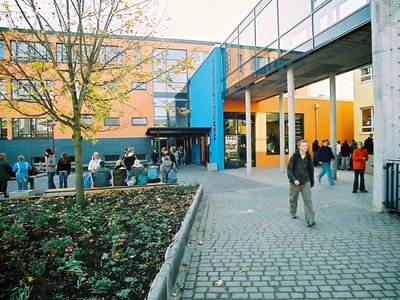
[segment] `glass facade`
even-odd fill
[[[15,41],[11,41],[11,51],[12,59],[20,61],[32,61],[36,60],[45,61],[49,60],[49,55],[43,44],[36,42]],[[4,45],[3,47],[3,53],[4,51]]]
[[[271,63],[278,60],[276,66],[285,63],[310,50],[314,47],[314,37],[371,2],[368,0],[262,0],[256,6],[227,39],[222,45],[225,61],[225,72],[226,88],[233,87],[243,79],[256,72],[261,76],[269,71],[272,67]]]
[[[175,50],[157,49],[153,55],[154,62],[153,67],[153,71],[157,78],[153,82],[154,100],[154,126],[163,127],[187,127],[189,124],[189,120],[187,94],[186,86],[188,79],[187,70],[178,69],[173,67],[181,61],[187,58],[187,50]],[[166,72],[162,70],[171,70]]]
[[[275,154],[280,154],[280,138],[279,117],[279,113],[266,113],[266,147],[268,155]],[[304,114],[295,114],[295,136],[296,142],[304,138]],[[285,153],[288,153],[288,114],[286,113],[284,117],[285,129]]]
[[[50,125],[51,121],[45,119],[25,118],[19,118],[15,119],[12,119],[13,138],[47,138],[52,136],[52,128]]]

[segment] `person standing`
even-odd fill
[[[48,189],[55,189],[56,187],[54,183],[54,177],[56,173],[56,168],[57,164],[56,159],[52,150],[48,148],[48,149],[45,150],[45,166],[47,174],[48,180]]]
[[[157,165],[159,160],[159,154],[157,150],[158,149],[154,149],[152,154],[151,157],[152,163],[155,165]]]
[[[318,140],[316,138],[312,144],[313,159],[313,163],[314,167],[318,166],[318,159],[317,154],[320,147],[319,144]]]
[[[58,162],[57,167],[56,173],[59,177],[59,188],[67,188],[68,182],[68,176],[70,175],[71,171],[71,162],[69,158],[65,152],[62,152],[61,157]]]
[[[19,161],[14,164],[12,171],[16,174],[16,178],[18,186],[18,190],[28,190],[28,179],[29,175],[28,172],[32,169],[31,165],[27,162],[25,160],[24,156],[20,155],[19,155],[17,159]]]
[[[0,193],[3,193],[4,197],[4,198],[8,198],[7,188],[8,184],[8,180],[9,180],[12,174],[12,167],[10,163],[6,160],[6,154],[4,153],[0,153]]]
[[[185,150],[183,146],[181,144],[178,148],[179,162],[179,164],[180,166],[185,165]]]
[[[322,147],[319,149],[318,153],[318,157],[319,161],[322,165],[322,169],[318,176],[317,177],[319,182],[321,182],[321,179],[326,173],[328,178],[328,182],[329,186],[334,184],[330,164],[331,160],[335,160],[332,150],[329,146],[329,142],[328,139],[324,139],[322,143]]]
[[[336,146],[336,157],[335,155],[337,169],[340,169],[341,165],[341,144],[340,140],[338,140]]]
[[[366,165],[366,161],[368,161],[368,153],[365,148],[364,150],[363,148],[363,144],[364,143],[360,142],[358,144],[358,148],[353,151],[353,164],[354,174],[353,193],[357,193],[359,187],[360,192],[363,193],[368,193],[368,192],[365,188],[364,174]],[[360,177],[360,182],[359,180]]]
[[[300,140],[298,143],[298,151],[291,156],[287,168],[287,174],[290,184],[289,194],[290,196],[290,213],[293,219],[296,218],[298,199],[300,192],[304,201],[305,219],[307,227],[315,226],[315,214],[313,207],[311,196],[311,189],[314,185],[314,169],[311,156],[308,152],[307,140]]]
[[[351,148],[348,143],[346,139],[342,144],[341,149],[341,154],[342,160],[341,169],[344,170],[350,170],[350,156],[352,152]]]
[[[369,155],[373,155],[374,144],[373,140],[373,136],[371,133],[366,140],[364,142],[364,147],[367,152]]]
[[[123,162],[127,170],[128,174],[128,180],[133,177],[132,170],[132,166],[133,166],[135,161],[137,158],[135,154],[134,153],[134,149],[133,147],[129,147],[126,152],[123,159]]]

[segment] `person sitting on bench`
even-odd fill
[[[102,187],[111,186],[111,182],[110,181],[112,177],[111,174],[110,170],[105,167],[105,162],[100,160],[99,165],[95,170],[93,175],[94,185],[92,186],[97,187]]]

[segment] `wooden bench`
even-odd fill
[[[97,187],[85,188],[84,191],[85,194],[90,193],[100,192],[114,190],[133,190],[143,188],[150,188],[166,186],[175,186],[178,184],[176,183],[164,183],[161,182],[157,183],[148,183],[144,185],[124,186],[115,186]],[[77,192],[75,186],[74,188],[52,189],[48,189],[43,192],[43,196],[48,197],[66,195],[73,195]]]

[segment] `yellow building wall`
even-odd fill
[[[304,114],[304,138],[308,140],[310,148],[317,135],[316,130],[316,113],[315,104],[319,104],[318,113],[318,136],[320,144],[323,139],[330,139],[330,103],[328,99],[300,98],[295,98],[295,112]],[[255,136],[256,166],[279,166],[279,155],[267,154],[266,143],[266,113],[279,113],[279,100],[277,96],[263,101],[252,103],[251,107],[251,111],[255,113]],[[337,139],[341,141],[346,140],[350,143],[353,138],[353,101],[337,100]],[[224,112],[245,112],[245,106],[244,102],[236,101],[226,101],[224,104]],[[287,98],[284,98],[284,111],[288,112],[287,102]],[[285,161],[287,164],[288,158],[285,154]]]
[[[368,107],[373,107],[374,103],[374,89],[373,80],[369,80],[367,81],[361,82],[361,73],[360,69],[354,70],[354,133],[354,140],[364,142],[367,137],[368,137],[369,133],[362,133],[362,128],[361,108]]]

